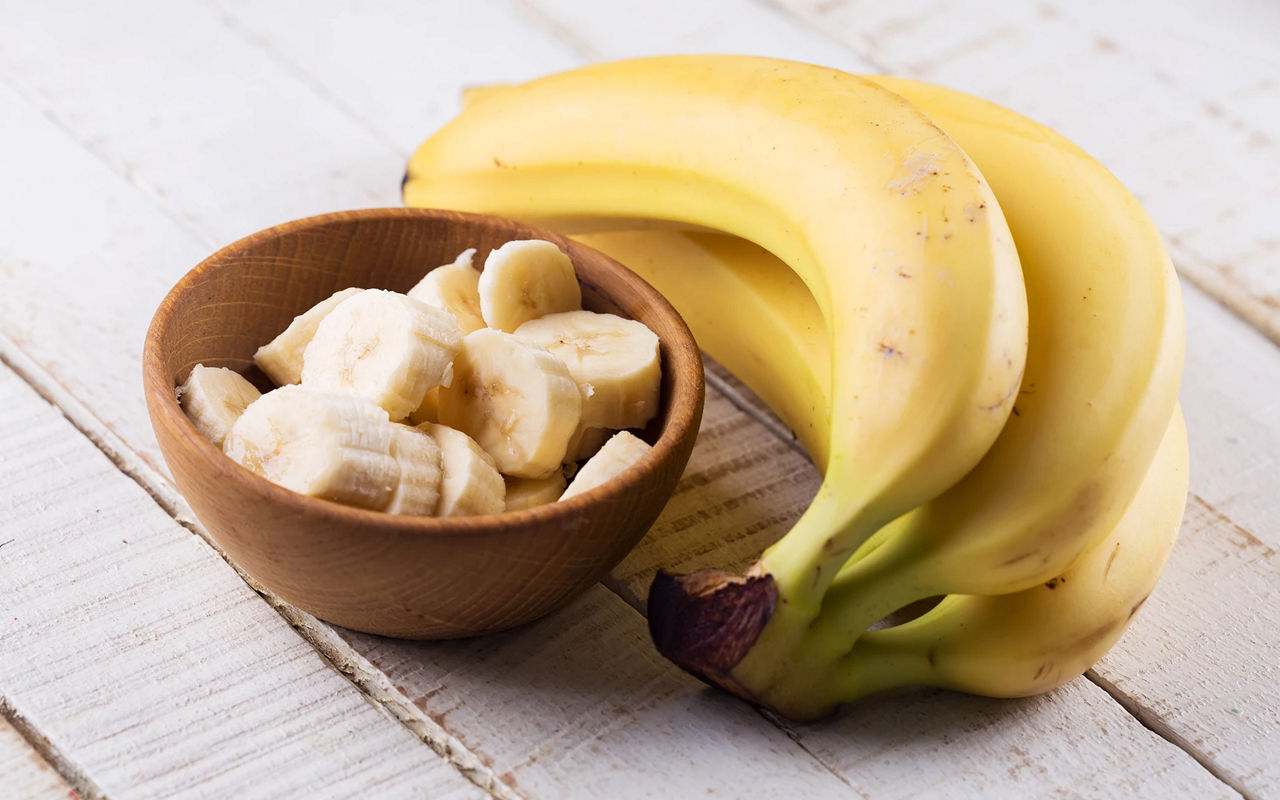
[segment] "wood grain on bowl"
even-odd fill
[[[704,389],[700,354],[686,326],[667,301],[645,282],[603,254],[559,236],[504,219],[445,211],[395,208],[343,212],[286,223],[252,235],[223,248],[190,271],[161,302],[146,338],[143,363],[147,405],[159,444],[176,483],[209,533],[240,567],[282,598],[330,622],[361,631],[411,638],[440,638],[472,635],[519,625],[553,610],[605,575],[639,541],[665,504],[687,463],[701,416]],[[531,238],[550,239],[570,255],[581,283],[584,308],[638,319],[660,338],[663,374],[660,412],[641,435],[655,447],[640,463],[606,485],[566,501],[501,515],[455,518],[400,517],[341,505],[287,491],[239,466],[197,432],[178,406],[174,389],[197,363],[234,368],[262,382],[252,365],[252,353],[309,306],[349,285],[406,291],[433,267],[451,262],[464,248],[475,247],[479,261],[508,240]]]

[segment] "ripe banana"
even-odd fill
[[[643,218],[720,229],[749,239],[775,253],[805,280],[827,322],[832,351],[830,429],[823,488],[791,532],[766,552],[755,570],[770,589],[756,597],[752,630],[736,634],[770,673],[772,654],[786,654],[820,609],[823,592],[848,557],[879,527],[938,494],[966,473],[990,446],[1012,407],[1026,356],[1026,307],[1021,275],[1009,230],[987,184],[967,156],[919,110],[874,84],[834,70],[766,59],[721,56],[653,58],[593,66],[545,78],[480,99],[420,147],[410,162],[404,188],[405,202],[491,212],[543,222]],[[714,679],[728,671],[722,664],[702,672]]]
[[[438,267],[432,270],[406,293],[409,297],[447,311],[453,314],[459,325],[461,332],[465,334],[485,326],[481,313],[478,285],[480,274],[473,266],[475,248],[469,248],[461,253],[452,263]]]
[[[582,398],[580,428],[642,428],[658,412],[661,380],[661,369],[658,337],[642,323],[610,314],[603,314],[585,310],[577,310],[545,315],[522,324],[513,332],[516,337],[542,348],[561,359],[577,384]]]
[[[398,293],[369,288],[343,300],[320,321],[310,342],[306,345],[301,379],[302,385],[325,391],[352,391],[371,399],[385,410],[393,421],[402,420],[420,406],[427,391],[439,383],[460,345],[461,335],[456,319],[449,313]]]
[[[487,326],[510,333],[524,323],[549,314],[581,309],[580,287],[571,260],[554,243],[541,240],[519,240],[506,243],[490,252],[478,281],[479,302],[482,316]]]
[[[260,396],[258,390],[241,375],[227,368],[210,368],[198,363],[178,391],[180,404],[199,432],[220,448],[235,422],[247,407]]]
[[[1082,674],[1117,641],[1153,589],[1169,556],[1179,528],[1187,494],[1189,472],[1186,432],[1181,412],[1176,408],[1150,469],[1114,530],[1084,553],[1068,570],[1044,583],[1017,593],[998,595],[950,595],[920,617],[897,626],[866,632],[836,665],[830,680],[834,693],[847,701],[881,689],[907,684],[930,685],[998,697],[1026,696],[1051,690]]]
[[[501,473],[518,477],[543,478],[558,470],[581,417],[580,393],[563,360],[508,333],[485,327],[465,336],[453,364],[451,383],[438,392],[438,414],[440,422],[470,435],[494,460]]]
[[[441,450],[442,473],[438,504],[434,515],[442,517],[478,515],[501,513],[505,506],[505,484],[492,459],[473,439],[462,432],[441,424],[425,423],[418,426],[419,430],[429,434],[435,439]]]
[[[235,461],[271,481],[299,493],[374,510],[386,507],[400,479],[400,466],[391,453],[394,428],[383,409],[363,397],[347,393],[328,393],[290,384],[263,395],[242,412],[224,441],[224,452]]]
[[[344,300],[363,290],[352,287],[337,292],[296,317],[285,330],[270,342],[257,350],[253,358],[255,363],[277,386],[300,383],[305,348],[313,338],[320,322]]]
[[[600,448],[579,470],[559,499],[565,500],[602,485],[619,475],[638,462],[652,448],[647,443],[627,431],[619,431],[607,440]]]
[[[1175,278],[1158,236],[1138,205],[1104,169],[1056,134],[1003,109],[961,94],[908,81],[874,78],[920,107],[965,148],[990,180],[1013,229],[1026,274],[1032,326],[1026,379],[1015,416],[975,472],[939,498],[875,533],[840,572],[808,634],[792,639],[793,652],[754,672],[748,656],[709,678],[791,716],[811,716],[874,689],[920,681],[1001,696],[1046,690],[1088,667],[1121,634],[1123,623],[1111,625],[1104,611],[1122,606],[1114,579],[1105,591],[1084,577],[1089,565],[1115,554],[1117,541],[1131,554],[1145,548],[1159,557],[1129,562],[1130,595],[1136,602],[1153,586],[1173,537],[1185,490],[1185,454],[1182,480],[1166,479],[1162,496],[1143,483],[1143,500],[1130,503],[1164,433],[1159,459],[1170,476],[1170,437],[1184,437],[1179,418],[1170,423],[1182,359],[1181,307]],[[747,382],[790,425],[820,468],[827,464],[825,443],[835,443],[822,410],[837,396],[823,378],[835,370],[817,313],[820,306],[777,259],[753,244],[712,233],[646,230],[578,235],[629,265],[674,301],[704,348]],[[880,616],[919,597],[956,592],[916,624],[862,634]],[[947,639],[952,663],[922,657],[922,633]],[[471,93],[469,103],[509,102],[506,88]],[[563,231],[601,230],[600,221],[552,220]],[[917,662],[868,655],[896,649]],[[759,586],[760,569],[735,586]],[[1061,656],[1050,667],[1037,649]],[[538,194],[527,174],[520,188]],[[716,589],[724,579],[697,577]],[[1040,657],[1024,675],[1018,664]],[[1139,527],[1159,540],[1140,541]]]

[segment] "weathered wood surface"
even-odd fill
[[[1037,89],[1036,74],[1060,80],[1047,46],[1088,41],[1086,12],[1057,8],[1064,23],[1038,22],[1015,11],[1007,34],[966,39],[992,13],[961,24],[947,4],[903,6],[894,45],[878,50],[849,31],[872,30],[873,4],[784,9],[746,2],[660,3],[603,13],[599,4],[486,2],[448,11],[411,4],[259,4],[211,3],[23,6],[0,30],[0,125],[15,157],[0,164],[0,352],[170,510],[182,511],[164,479],[139,394],[137,362],[146,321],[166,288],[214,246],[282,219],[338,208],[397,203],[398,175],[412,146],[455,111],[459,86],[525,78],[592,59],[677,50],[749,51],[810,60],[862,71],[890,68],[977,91],[1061,128],[1096,153],[1142,194],[1169,236],[1182,271],[1243,312],[1250,308],[1178,248],[1184,237],[1209,264],[1253,263],[1242,291],[1265,307],[1255,276],[1276,274],[1236,249],[1259,237],[1253,206],[1203,228],[1178,227],[1205,209],[1206,175],[1238,176],[1263,208],[1268,189],[1240,171],[1236,138],[1186,117],[1189,107],[1152,104],[1118,133],[1113,123],[1126,95],[1100,104]],[[704,689],[654,656],[636,610],[654,568],[741,563],[788,526],[817,484],[800,455],[713,397],[702,449],[660,526],[608,581],[564,612],[527,629],[476,642],[429,645],[398,643],[330,629],[284,607],[285,617],[415,735],[422,762],[439,766],[423,739],[497,796],[643,795],[715,789],[739,795],[795,772],[788,787],[834,795],[1063,793],[1122,796],[1142,791],[1221,796],[1232,785],[1258,797],[1277,792],[1277,582],[1274,551],[1280,544],[1276,405],[1280,356],[1272,345],[1195,289],[1187,290],[1190,350],[1183,399],[1192,433],[1194,493],[1182,539],[1162,586],[1096,675],[1040,700],[1006,703],[929,692],[872,700],[836,722],[790,730]],[[106,465],[92,491],[133,492],[184,545],[170,545],[196,584],[217,586],[243,600],[141,600],[119,619],[121,641],[169,616],[245,614],[255,622],[239,632],[243,652],[299,653],[292,664],[319,660],[214,554]],[[271,686],[318,699],[309,713],[372,707],[329,669],[301,670],[289,680],[255,663],[223,674],[196,671],[200,687],[284,718]],[[1268,89],[1253,88],[1227,98],[1248,131],[1267,127]],[[179,727],[149,740],[168,767],[200,771]],[[909,44],[921,51],[951,36],[947,71],[916,71]],[[103,753],[68,710],[72,758]],[[1129,34],[1114,40],[1119,51],[1169,53],[1174,37],[1148,44]],[[122,694],[121,707],[141,721],[154,694]],[[55,515],[30,522],[29,535],[53,538],[65,521]],[[99,764],[85,773],[114,787],[125,766]],[[101,566],[117,563],[81,531],[77,544]],[[369,737],[371,753],[401,739],[395,725]],[[908,22],[932,15],[955,24],[928,23],[912,45]],[[1168,186],[1143,177],[1172,163],[1179,169]],[[308,752],[301,762],[368,768]],[[1071,73],[1103,70],[1081,50]],[[99,569],[96,586],[118,586],[128,578]],[[76,649],[67,669],[87,670],[95,663]],[[1161,123],[1175,142],[1155,160]],[[1179,744],[1170,745],[1138,724],[1126,709]],[[1243,5],[1263,31],[1269,10]],[[1185,753],[1198,757],[1227,782],[1218,783]],[[965,48],[985,48],[1000,46],[966,62]],[[172,702],[168,685],[145,688]],[[1005,67],[1042,63],[1037,73]]]
[[[234,796],[248,789],[264,795],[310,794],[348,797],[369,788],[401,796],[472,798],[486,795],[382,709],[368,702],[225,564],[202,540],[183,527],[9,369],[0,367],[0,480],[7,494],[0,529],[0,595],[5,601],[0,627],[0,700],[44,740],[79,782],[111,796]]]

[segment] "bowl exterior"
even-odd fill
[[[327,215],[278,226],[224,248],[189,273],[160,305],[144,347],[144,378],[149,412],[162,453],[179,489],[217,545],[260,586],[321,619],[356,630],[406,638],[444,638],[479,634],[525,623],[555,609],[604,576],[643,537],[674,489],[691,453],[703,404],[701,361],[691,336],[669,305],[651,287],[598,252],[546,232],[494,218],[419,209],[385,209]],[[612,484],[568,501],[509,514],[445,520],[389,516],[293,494],[245,470],[196,432],[179,407],[174,389],[195,363],[231,367],[255,377],[251,353],[314,302],[350,285],[406,290],[433,266],[450,262],[465,247],[477,246],[481,260],[488,250],[514,238],[546,238],[570,252],[583,285],[584,307],[638,318],[659,333],[664,367],[663,408],[644,434],[655,450]]]

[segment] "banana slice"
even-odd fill
[[[438,505],[442,476],[442,458],[441,447],[429,433],[406,425],[394,424],[391,445],[391,454],[400,466],[400,478],[385,509],[386,513],[406,515],[433,515]]]
[[[462,252],[453,263],[435,268],[420,280],[407,294],[412,298],[452,313],[458,322],[463,335],[486,325],[481,313],[478,285],[480,274],[473,266],[474,247]]]
[[[545,478],[537,479],[506,477],[506,488],[505,511],[514,511],[551,503],[559,499],[567,485],[564,475],[558,471]]]
[[[620,431],[608,440],[595,455],[584,464],[559,499],[564,500],[587,491],[603,484],[615,477],[640,460],[652,447],[627,431]]]
[[[436,516],[446,517],[502,513],[505,505],[505,484],[492,459],[477,443],[464,433],[442,424],[424,423],[417,429],[427,433],[439,444],[442,456],[442,475]]]
[[[500,472],[518,477],[543,478],[558,469],[581,416],[581,401],[578,388],[561,359],[508,333],[486,328],[467,334],[453,363],[452,385],[440,389],[438,410],[440,422],[458,429],[473,437],[494,459]]]
[[[179,403],[200,433],[220,448],[232,427],[244,410],[260,396],[260,392],[244,377],[229,368],[211,368],[198,363],[178,390]]]
[[[541,240],[520,240],[509,242],[490,252],[478,281],[481,314],[487,326],[510,333],[525,322],[548,314],[581,308],[581,292],[571,260],[553,243]]]
[[[427,391],[439,383],[459,346],[461,334],[456,320],[447,312],[397,293],[370,288],[344,300],[320,322],[311,341],[305,349],[301,384],[321,390],[351,391],[369,398],[384,409],[393,421],[401,420],[420,406]]]
[[[516,336],[544,348],[564,361],[582,393],[582,426],[618,429],[643,427],[658,411],[661,374],[658,337],[642,323],[614,315],[577,310],[551,314],[524,323],[515,332]]]
[[[353,287],[337,292],[294,319],[285,330],[268,343],[259,348],[253,358],[256,365],[278,386],[300,383],[305,348],[311,341],[320,322],[344,300],[363,290]]]
[[[393,428],[384,411],[367,399],[352,394],[319,392],[305,387],[290,385],[269,392],[252,403],[237,420],[224,442],[224,452],[235,461],[271,481],[296,492],[370,509],[384,509],[400,479],[400,466],[391,454]]]

